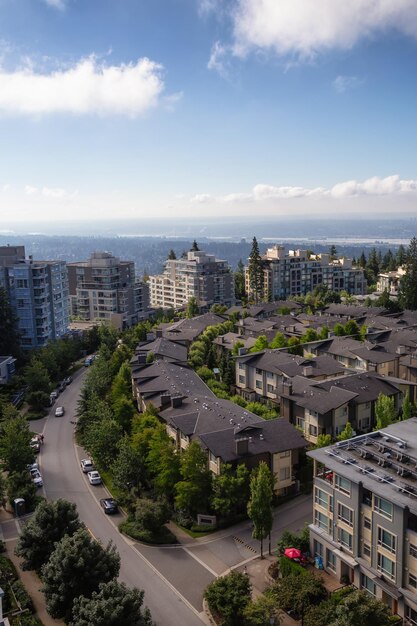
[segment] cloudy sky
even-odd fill
[[[409,212],[417,209],[417,0],[178,0],[0,0],[0,225],[14,221],[159,217],[173,216],[320,215],[372,214]]]

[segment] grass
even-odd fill
[[[116,500],[121,500],[122,498],[122,493],[113,485],[113,481],[112,477],[111,472],[107,470],[108,471],[100,471],[100,474],[102,478],[103,482],[110,493]]]
[[[177,526],[192,538],[198,538],[203,537],[214,532],[218,528],[214,528],[209,530],[207,529],[199,531],[192,530],[180,525],[176,523]]]
[[[176,544],[178,542],[174,534],[166,527],[162,526],[159,533],[152,533],[139,527],[132,521],[126,520],[119,525],[119,531],[124,534],[138,541],[153,545]]]

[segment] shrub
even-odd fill
[[[222,626],[241,626],[244,622],[243,614],[247,606],[251,600],[251,585],[247,576],[237,571],[234,571],[229,574],[221,577],[212,582],[207,588],[204,595],[211,610],[215,616],[220,617]]]
[[[290,575],[299,576],[306,575],[306,570],[299,564],[290,559],[285,556],[281,556],[279,560],[279,569],[282,579]]]
[[[16,599],[21,609],[26,609],[33,613],[34,607],[33,602],[20,580],[17,580],[12,583],[12,589]]]

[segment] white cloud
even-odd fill
[[[343,93],[349,90],[357,87],[362,84],[362,80],[355,76],[351,76],[339,75],[333,82],[333,86],[338,93]]]
[[[210,57],[207,66],[208,70],[214,70],[218,72],[220,76],[227,79],[229,77],[230,65],[230,50],[220,42],[216,41],[212,47]]]
[[[81,60],[71,68],[52,72],[48,74],[36,73],[31,65],[11,73],[0,69],[0,113],[30,115],[39,115],[51,113],[59,113],[113,115],[125,115],[135,117],[143,114],[160,103],[160,98],[164,88],[164,83],[161,77],[162,66],[146,58],[141,58],[136,63],[122,64],[118,66],[110,66],[99,64],[94,56]]]
[[[197,194],[190,199],[191,202],[196,203],[201,203],[201,204],[210,202],[214,200],[215,200],[215,198],[209,194]]]
[[[44,0],[44,1],[47,5],[60,10],[64,10],[66,7],[66,0]]]
[[[394,29],[415,37],[417,30],[417,0],[237,0],[233,14],[235,45],[235,53],[242,56],[252,49],[264,49],[271,50],[281,55],[293,55],[304,58],[314,57],[319,52],[331,49],[349,49],[362,39],[390,29]]]
[[[24,193],[27,195],[32,195],[37,194],[39,190],[38,189],[37,187],[30,185],[26,185],[24,188]]]

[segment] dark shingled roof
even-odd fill
[[[162,358],[179,362],[187,362],[187,347],[175,342],[174,342],[162,337],[159,337],[154,340],[149,342],[139,344],[136,349],[136,354],[143,352],[152,352],[156,358]]]

